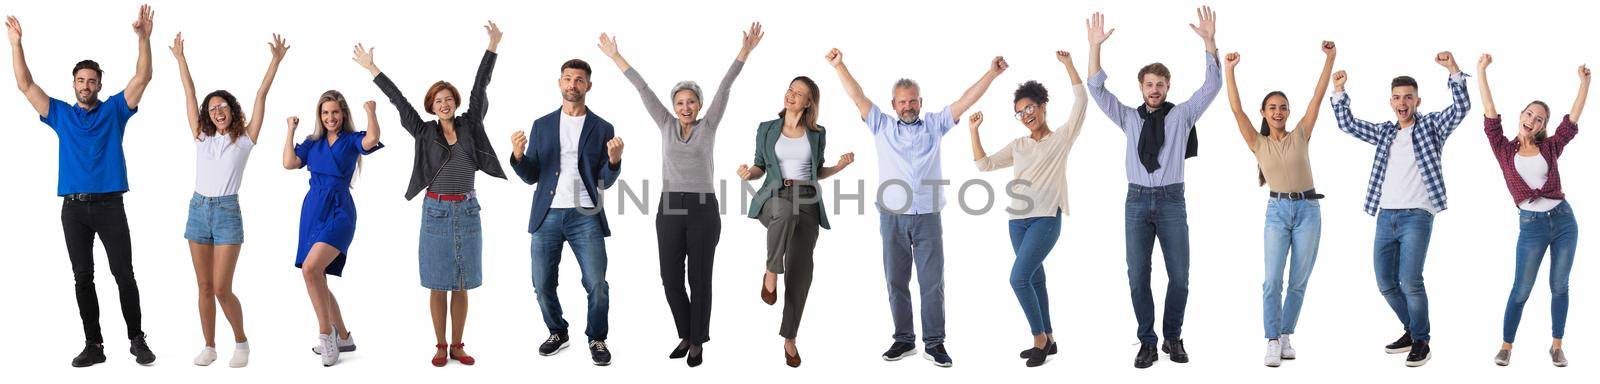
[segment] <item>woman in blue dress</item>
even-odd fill
[[[350,109],[343,95],[332,89],[322,94],[317,104],[317,114],[320,129],[316,129],[299,144],[294,146],[294,136],[299,120],[296,116],[288,118],[289,129],[283,155],[285,169],[307,168],[310,172],[309,189],[302,206],[295,266],[300,268],[316,315],[319,331],[319,345],[312,350],[320,355],[324,367],[338,363],[340,352],[354,351],[354,345],[342,319],[337,302],[328,287],[326,275],[340,276],[346,260],[346,253],[353,237],[357,214],[349,189],[353,175],[359,167],[360,157],[382,148],[374,100],[364,104],[369,126],[365,132],[355,132],[349,120]]]

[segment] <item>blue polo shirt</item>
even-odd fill
[[[51,98],[48,113],[39,119],[53,129],[58,137],[59,150],[58,159],[58,195],[82,193],[100,193],[123,192],[128,190],[127,171],[122,144],[127,122],[138,110],[129,108],[123,94],[119,93],[90,109],[85,109],[73,104]]]

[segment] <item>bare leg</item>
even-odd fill
[[[464,290],[460,290],[451,292],[451,300],[450,307],[452,327],[452,337],[455,343],[462,343],[468,310],[468,292]],[[469,356],[461,347],[454,347],[451,353],[459,357],[465,357]]]
[[[332,324],[341,323],[335,320],[337,311],[337,305],[328,289],[326,276],[324,272],[329,264],[336,259],[340,252],[328,244],[319,242],[313,245],[302,265],[302,274],[315,312],[318,329],[320,334],[332,334]],[[340,331],[344,330],[343,324],[339,324]]]
[[[212,262],[212,294],[231,326],[234,337],[235,343],[242,343],[248,340],[244,330],[244,322],[241,303],[233,293],[232,286],[235,271],[240,251],[240,245],[235,244],[231,245],[218,245],[214,247]]]
[[[196,277],[198,298],[198,310],[204,343],[208,347],[215,347],[215,333],[216,301],[214,295],[214,283],[212,279],[213,246],[190,241],[189,246]]]

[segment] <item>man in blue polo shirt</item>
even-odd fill
[[[915,354],[915,333],[912,327],[911,296],[908,288],[914,265],[919,284],[925,358],[943,368],[953,364],[944,346],[944,313],[942,225],[939,212],[945,203],[942,187],[950,183],[943,179],[940,164],[940,140],[959,120],[961,115],[978,101],[990,85],[1008,66],[1002,57],[994,57],[988,71],[957,100],[939,112],[921,114],[922,101],[918,84],[910,79],[901,79],[894,84],[892,96],[893,116],[882,111],[869,100],[844,64],[841,51],[833,49],[826,56],[874,137],[879,156],[880,185],[878,189],[884,268],[894,329],[894,343],[883,355],[884,360],[895,361]]]
[[[25,60],[21,42],[22,30],[16,17],[8,17],[6,22],[13,55],[13,65],[18,87],[45,123],[55,131],[59,144],[58,194],[64,198],[61,220],[75,281],[76,298],[86,338],[85,348],[71,362],[74,367],[85,367],[106,361],[99,321],[99,305],[93,280],[93,240],[98,234],[105,248],[111,271],[118,286],[121,308],[131,343],[130,351],[140,365],[149,365],[155,360],[142,331],[138,289],[131,266],[131,242],[121,194],[129,190],[122,141],[127,122],[137,110],[138,103],[151,79],[150,35],[153,24],[153,11],[147,5],[142,7],[133,29],[138,38],[139,54],[136,72],[123,92],[102,101],[98,99],[103,74],[97,62],[83,59],[73,69],[76,104],[50,98],[34,81]]]

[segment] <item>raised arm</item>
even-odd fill
[[[511,135],[511,157],[510,164],[515,174],[527,184],[531,185],[537,183],[539,179],[539,166],[536,154],[531,153],[527,137],[523,131],[517,130]],[[525,154],[525,150],[530,152]]]
[[[481,122],[486,115],[488,106],[487,88],[490,83],[497,58],[497,48],[502,38],[503,34],[494,21],[488,21],[488,24],[484,26],[489,38],[488,46],[477,70],[466,110],[462,115],[467,119]]]
[[[817,178],[819,180],[827,179],[840,172],[853,163],[854,156],[853,152],[847,152],[841,156],[834,166],[823,166]]]
[[[279,66],[289,47],[284,39],[279,34],[273,34],[273,41],[268,44],[271,55],[271,59],[261,84],[256,94],[251,115],[247,123],[246,132],[253,143],[258,141],[259,133],[263,124],[267,97],[278,70]],[[192,84],[187,78],[187,70],[184,70],[185,82],[192,97]]]
[[[1320,108],[1329,83],[1336,55],[1336,47],[1332,41],[1322,41],[1321,48],[1325,55],[1325,60],[1312,96],[1308,103],[1307,108],[1296,128],[1305,130],[1305,135],[1310,136],[1320,113]]]
[[[637,90],[648,114],[656,127],[661,128],[668,127],[676,118],[672,112],[665,104],[631,64],[624,59],[619,50],[616,37],[604,33],[600,35],[598,47],[615,62],[619,69],[623,71],[624,75]]]
[[[191,74],[184,52],[184,42],[181,32],[174,37],[173,45],[169,47],[175,57],[180,74],[180,79],[184,92],[189,126],[191,130],[191,139],[199,140],[201,133],[199,120],[201,115],[196,93]],[[252,142],[256,141],[255,136],[251,135]]]
[[[825,57],[828,62],[836,71],[840,78],[840,82],[859,111],[861,119],[865,120],[870,112],[872,107],[871,101],[865,96],[860,85],[848,70],[843,62],[842,53],[839,49],[835,48],[830,50]]]
[[[951,104],[951,117],[955,123],[959,123],[960,117],[985,94],[987,90],[995,79],[1009,67],[1008,64],[1003,57],[997,56],[991,61],[991,65],[986,73],[963,93],[961,97]]]
[[[1350,110],[1350,98],[1344,91],[1344,86],[1347,80],[1346,72],[1341,70],[1334,73],[1332,79],[1334,83],[1335,93],[1332,97],[1331,106],[1335,116],[1337,128],[1358,139],[1373,145],[1380,145],[1380,125],[1356,118],[1355,118]]]
[[[376,149],[380,142],[381,131],[376,112],[376,102],[369,100],[363,103],[368,123],[363,141],[361,142],[363,150],[369,152]]]
[[[50,100],[46,93],[35,83],[25,59],[24,51],[21,42],[22,31],[18,20],[13,16],[7,16],[6,24],[12,49],[14,73],[18,88],[40,116],[45,118],[49,111]]]
[[[1190,28],[1203,39],[1206,51],[1212,57],[1217,57],[1218,51],[1215,43],[1216,21],[1215,13],[1207,5],[1197,9],[1198,25],[1194,24],[1189,24]]]
[[[735,60],[730,66],[724,76],[719,83],[711,102],[707,107],[704,118],[707,127],[714,129],[719,126],[721,120],[725,114],[731,91],[732,84],[742,70],[743,66],[747,61],[749,55],[764,36],[761,23],[756,22],[751,24],[750,30],[743,32],[740,49]]]
[[[1581,65],[1578,70],[1578,74],[1580,81],[1578,92],[1572,107],[1569,113],[1569,120],[1576,125],[1585,105],[1590,83],[1590,71],[1586,65]],[[1487,95],[1485,97],[1487,103]]]
[[[1238,129],[1249,149],[1254,153],[1259,133],[1244,110],[1236,81],[1235,69],[1240,60],[1240,55],[1235,52],[1226,55],[1224,59],[1225,67],[1225,78],[1228,94],[1228,100]]]
[[[1066,132],[1068,140],[1067,145],[1071,146],[1082,132],[1081,128],[1085,118],[1087,107],[1089,103],[1086,88],[1078,74],[1069,52],[1063,51],[1057,51],[1056,56],[1061,63],[1065,66],[1068,76],[1072,83],[1073,103],[1067,121],[1057,128],[1057,132]]]
[[[1100,13],[1096,12],[1086,22],[1087,34],[1090,52],[1088,71],[1092,77],[1101,72],[1101,47],[1106,40],[1114,33],[1115,27],[1109,30],[1105,29],[1104,16]]]
[[[299,121],[298,117],[291,116],[287,118],[288,128],[286,131],[286,138],[282,155],[282,164],[285,169],[291,170],[300,168],[304,166],[303,161],[295,151],[295,134]]]
[[[138,38],[138,46],[139,54],[135,72],[124,91],[124,96],[127,106],[131,110],[136,109],[143,94],[152,78],[150,36],[153,26],[153,9],[148,5],[142,5],[140,9],[140,17],[134,22],[132,26]]]
[[[1487,118],[1500,118],[1493,100],[1487,74],[1487,67],[1492,64],[1493,58],[1489,53],[1485,53],[1480,56],[1477,66],[1478,82],[1484,115]]]
[[[1443,131],[1438,133],[1440,138],[1448,138],[1465,118],[1471,106],[1470,100],[1465,82],[1466,73],[1461,72],[1451,52],[1446,51],[1436,54],[1435,61],[1446,69],[1450,74],[1448,84],[1452,97],[1451,104],[1445,110],[1428,115],[1438,122],[1438,127]]]

